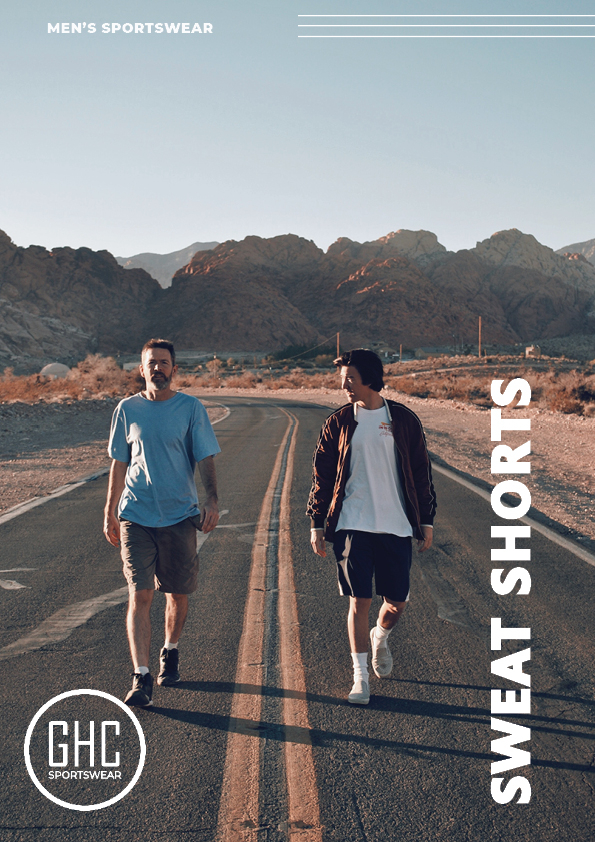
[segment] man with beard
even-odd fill
[[[129,645],[134,668],[133,687],[124,700],[129,705],[147,707],[152,704],[153,681],[148,667],[151,631],[150,610],[155,588],[165,593],[165,642],[160,654],[159,684],[167,686],[179,682],[178,643],[188,612],[188,595],[196,590],[198,569],[197,530],[207,533],[215,528],[219,519],[215,468],[213,457],[220,450],[205,409],[198,399],[172,389],[170,384],[177,370],[173,343],[162,339],[150,339],[142,349],[140,372],[146,383],[144,391],[121,401],[113,414],[108,450],[112,459],[103,530],[108,542],[122,550],[123,570],[129,589],[129,601],[126,624]],[[199,509],[194,472],[197,463],[207,497],[201,513]]]

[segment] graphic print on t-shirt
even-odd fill
[[[346,485],[345,494],[337,528],[380,533],[387,533],[403,536],[412,536],[413,531],[405,512],[405,501],[397,464],[398,455],[395,447],[390,416],[386,405],[376,410],[368,410],[359,406],[355,407],[357,426],[350,444],[350,474]]]

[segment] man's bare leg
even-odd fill
[[[166,642],[177,644],[181,635],[186,619],[188,611],[188,596],[185,594],[180,594],[166,593],[165,626],[165,638]]]
[[[182,594],[166,593],[165,628],[165,641],[164,646],[160,653],[160,671],[157,679],[159,684],[167,686],[176,684],[180,679],[179,669],[178,642],[185,623],[188,611],[188,595]]]
[[[151,637],[150,610],[153,598],[153,590],[149,589],[135,590],[129,588],[129,599],[126,623],[127,633],[130,650],[135,672],[137,672],[140,666],[148,666],[149,662],[150,643]]]
[[[379,613],[377,623],[370,633],[370,638],[372,646],[372,666],[376,675],[381,678],[386,678],[391,674],[393,667],[393,657],[388,645],[388,635],[400,618],[406,606],[406,602],[396,602],[385,597]]]
[[[370,696],[369,691],[368,656],[368,619],[369,611],[372,600],[367,598],[350,597],[350,605],[348,617],[348,632],[353,664],[354,683],[352,689],[347,698],[351,704],[368,704]]]
[[[384,601],[379,612],[378,621],[382,628],[388,630],[392,629],[396,624],[400,618],[407,604],[406,602],[397,602],[389,600],[384,596]]]
[[[352,653],[367,653],[369,642],[368,616],[372,600],[371,598],[366,598],[350,597],[350,605],[347,624],[350,645]]]

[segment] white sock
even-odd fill
[[[379,644],[382,645],[386,644],[389,635],[392,629],[386,629],[381,626],[379,619],[374,629],[375,637]]]
[[[140,666],[136,668],[135,672],[140,674],[144,676],[145,675],[149,673],[149,668],[146,666]]]
[[[368,652],[362,653],[351,653],[353,663],[354,677],[354,681],[360,679],[369,683],[368,660]]]
[[[169,641],[165,641],[164,646],[165,649],[169,650],[178,648],[178,642],[174,643],[173,643]]]

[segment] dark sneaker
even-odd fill
[[[160,653],[160,671],[157,680],[159,685],[169,686],[175,684],[180,681],[179,666],[179,656],[177,648],[169,649],[163,648]]]
[[[133,683],[132,688],[124,700],[127,705],[132,706],[147,707],[152,705],[152,699],[153,679],[149,672],[143,676],[139,673],[133,673]]]

